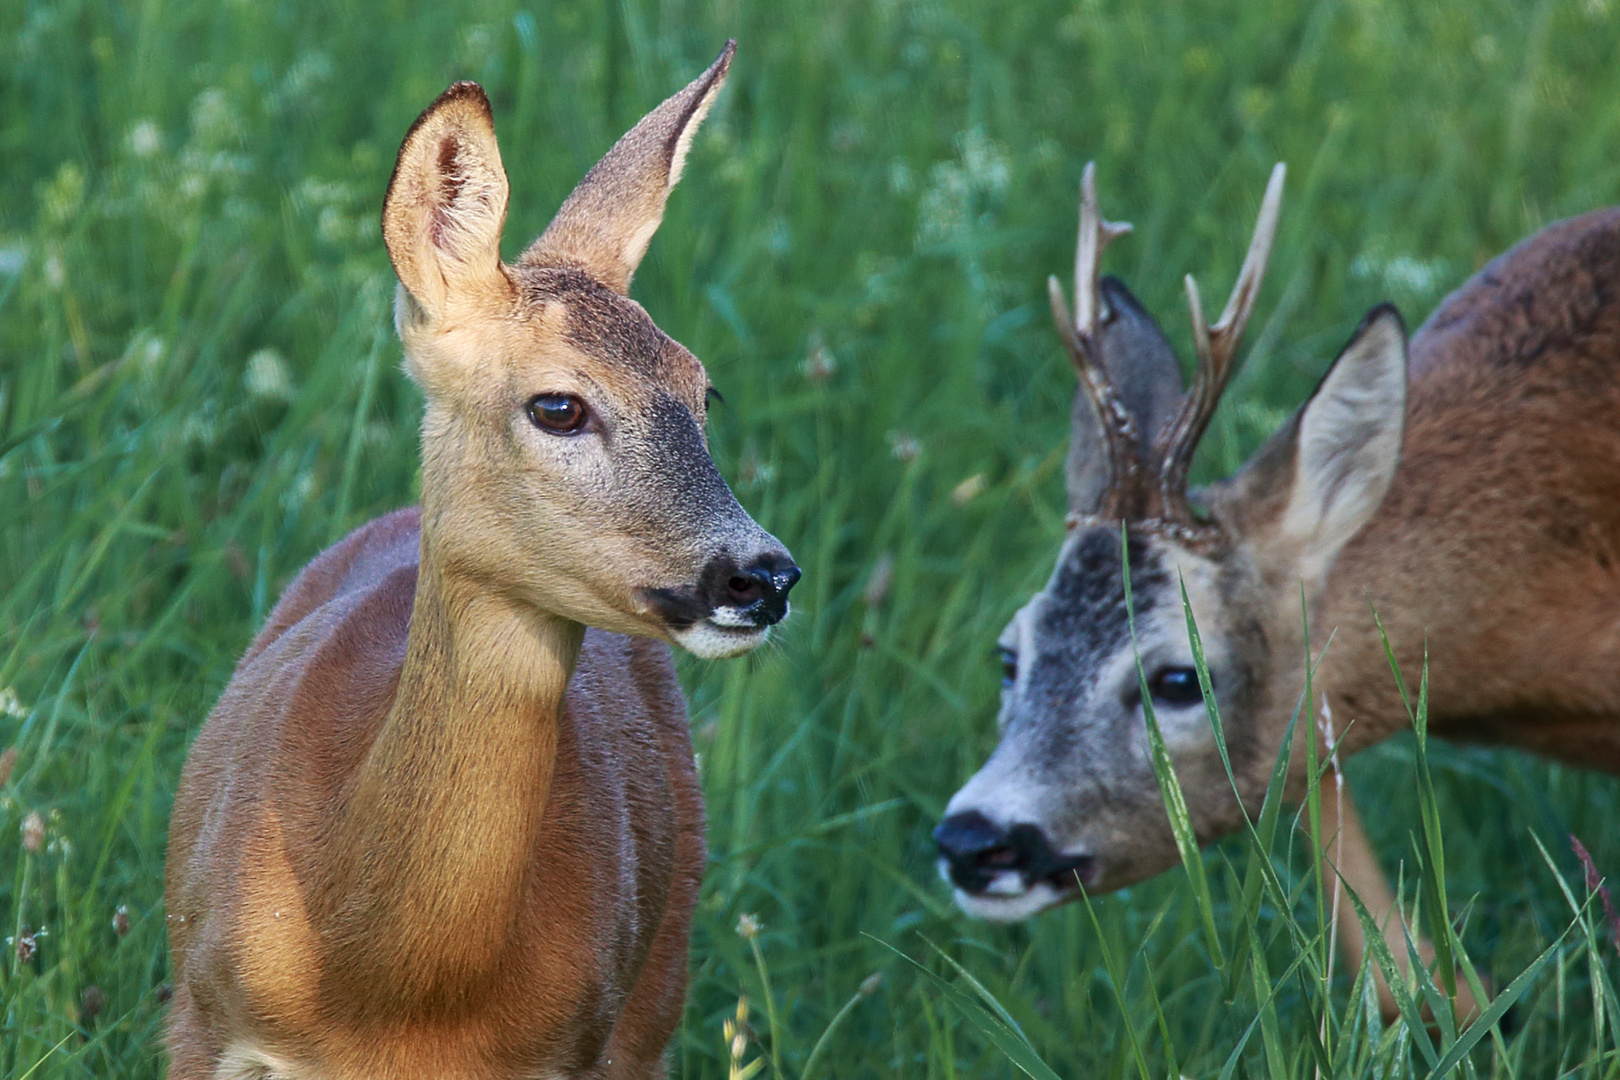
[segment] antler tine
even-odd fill
[[[1098,288],[1099,260],[1109,243],[1130,231],[1130,224],[1103,221],[1099,211],[1095,182],[1095,162],[1090,162],[1083,169],[1075,271],[1075,312],[1070,312],[1057,276],[1048,279],[1048,291],[1053,317],[1080,377],[1080,384],[1092,404],[1103,434],[1103,447],[1110,480],[1104,496],[1102,511],[1113,517],[1125,493],[1140,488],[1143,466],[1132,418],[1120,400],[1103,365],[1097,337],[1103,306]]]
[[[1101,218],[1095,186],[1095,161],[1087,163],[1083,170],[1074,281],[1076,328],[1082,336],[1095,334],[1099,319],[1104,315],[1098,287],[1100,259],[1107,246],[1114,240],[1131,232],[1133,226],[1124,222],[1109,222]]]
[[[1093,406],[1103,433],[1103,445],[1110,481],[1103,503],[1110,507],[1117,502],[1121,493],[1135,488],[1142,469],[1132,420],[1103,368],[1094,337],[1080,330],[1064,299],[1062,285],[1055,274],[1048,278],[1048,293],[1053,316],[1062,339],[1080,376],[1079,382]],[[1104,516],[1113,517],[1113,509],[1107,509]]]
[[[1272,170],[1258,216],[1252,240],[1236,282],[1218,322],[1212,327],[1206,323],[1199,290],[1191,274],[1184,281],[1198,360],[1193,383],[1174,422],[1164,432],[1160,483],[1168,506],[1185,511],[1186,479],[1194,452],[1213,415],[1226,386],[1236,368],[1237,347],[1251,313],[1263,279],[1278,224],[1286,166],[1279,161]]]
[[[1241,335],[1250,315],[1264,276],[1278,225],[1282,193],[1286,172],[1286,164],[1278,161],[1272,170],[1257,219],[1254,234],[1236,283],[1218,322],[1210,331],[1212,339],[1230,337],[1234,344]]]

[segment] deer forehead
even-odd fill
[[[1056,566],[1038,607],[1032,612],[1034,637],[1042,654],[1095,663],[1130,647],[1130,615],[1124,589],[1124,564],[1119,531],[1104,526],[1077,532],[1063,546]],[[1156,551],[1139,536],[1131,535],[1128,544],[1132,590],[1131,605],[1138,617],[1154,608],[1160,601],[1166,580]]]
[[[638,413],[658,401],[673,399],[701,417],[709,384],[705,368],[691,353],[660,330],[639,304],[600,285],[583,272],[508,268],[516,287],[505,304],[456,312],[433,327],[405,326],[407,366],[418,382],[443,404],[504,411],[512,399],[547,393],[573,393],[589,398],[605,392],[617,406]]]
[[[524,267],[517,270],[519,319],[531,340],[531,349],[518,353],[518,369],[554,367],[559,361],[573,365],[581,374],[613,393],[636,399],[655,398],[658,390],[700,413],[710,384],[704,367],[693,354],[660,330],[640,304],[604,286],[582,270]]]
[[[1027,610],[1034,645],[1042,657],[1060,662],[1046,665],[1056,678],[1063,669],[1069,678],[1104,674],[1133,657],[1131,620],[1134,614],[1137,647],[1145,654],[1158,648],[1187,649],[1182,592],[1183,585],[1199,626],[1213,625],[1222,611],[1220,567],[1208,558],[1152,532],[1129,532],[1128,547],[1131,595],[1127,606],[1120,533],[1110,526],[1079,530],[1065,543],[1052,577],[1038,602]]]

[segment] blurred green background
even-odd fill
[[[1224,933],[1253,926],[1273,958],[1269,976],[1223,977],[1206,949],[1184,871],[1008,929],[962,921],[934,873],[928,829],[993,744],[999,627],[1046,576],[1062,530],[1062,463],[1074,377],[1048,325],[1043,278],[1071,266],[1078,174],[1095,157],[1104,211],[1137,227],[1108,257],[1187,352],[1180,275],[1195,271],[1213,308],[1236,272],[1270,164],[1291,165],[1282,228],[1241,371],[1202,454],[1205,478],[1231,468],[1296,406],[1367,307],[1391,298],[1413,325],[1484,261],[1547,222],[1620,199],[1620,2],[1228,1],[1194,4],[964,0],[557,4],[262,0],[12,1],[0,6],[0,746],[18,750],[0,799],[0,1076],[156,1077],[166,962],[160,887],[167,812],[185,748],[277,593],[306,560],[361,521],[414,498],[419,396],[401,373],[377,213],[399,138],[451,79],[476,78],[489,90],[513,191],[506,252],[515,255],[615,137],[736,38],[741,50],[633,290],[661,326],[703,358],[726,401],[711,418],[713,453],[745,505],[791,547],[807,574],[775,647],[744,662],[683,665],[710,814],[711,866],[692,944],[690,1009],[670,1054],[676,1077],[727,1076],[722,1023],[745,994],[767,1077],[1014,1077],[1019,1069],[950,998],[972,974],[1059,1075],[1426,1075],[1432,1063],[1405,1028],[1378,1030],[1339,979],[1328,989],[1287,969],[1300,930],[1321,934],[1301,847],[1285,834],[1268,854],[1233,840],[1205,854]],[[1505,754],[1433,747],[1452,908],[1474,959],[1503,986],[1560,936],[1586,891],[1566,836],[1581,836],[1600,871],[1620,869],[1616,782]],[[1484,1076],[1613,1075],[1614,960],[1607,928],[1591,925],[1562,941],[1528,984],[1511,1034],[1492,1033],[1457,1067]],[[1351,772],[1387,864],[1412,857],[1418,818],[1411,738],[1366,753]],[[1266,856],[1298,891],[1291,907],[1241,897],[1243,867]],[[1332,1038],[1322,1057],[1314,1037],[1329,1006]],[[751,941],[734,929],[746,913],[764,927]]]

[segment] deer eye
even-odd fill
[[[999,651],[1002,668],[1002,684],[1004,688],[1010,688],[1015,684],[1018,672],[1017,655],[1015,651],[1002,647]]]
[[[1155,672],[1148,682],[1149,691],[1156,704],[1178,707],[1196,704],[1203,700],[1196,669],[1189,667],[1164,667]]]
[[[526,409],[529,420],[539,429],[558,434],[570,434],[578,431],[584,426],[589,414],[584,402],[576,395],[556,394],[543,394],[530,399]]]

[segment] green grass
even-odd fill
[[[1369,1022],[1341,962],[1329,989],[1315,875],[1289,814],[1203,854],[1207,910],[1182,871],[1006,929],[963,921],[933,873],[928,829],[994,742],[995,638],[1004,620],[1044,579],[1062,532],[1062,461],[1073,378],[1045,315],[1044,276],[1070,266],[1079,169],[1094,156],[1105,213],[1138,226],[1108,257],[1186,348],[1179,275],[1194,270],[1211,298],[1232,280],[1270,163],[1291,164],[1282,228],[1245,363],[1201,461],[1204,476],[1232,468],[1297,403],[1369,305],[1393,298],[1413,324],[1485,260],[1549,220],[1620,200],[1620,4],[1234,0],[1151,8],[1118,2],[621,3],[536,6],[484,3],[13,0],[0,8],[0,682],[0,745],[19,749],[0,807],[0,934],[45,928],[31,959],[0,953],[0,1075],[155,1078],[166,969],[161,888],[166,815],[186,746],[279,589],[324,544],[414,495],[418,396],[401,374],[376,213],[398,141],[415,114],[453,78],[476,77],[490,90],[513,190],[508,252],[517,252],[611,140],[736,36],[742,49],[634,290],[662,326],[704,358],[727,401],[711,422],[714,453],[745,505],[792,548],[807,573],[778,647],[745,662],[684,665],[710,815],[711,864],[692,942],[690,1009],[671,1052],[678,1077],[727,1075],[725,1021],[747,994],[762,1076],[817,1077],[1169,1076],[1427,1076],[1446,1050]],[[1433,915],[1436,852],[1467,955],[1502,988],[1552,948],[1524,985],[1513,1034],[1490,1033],[1458,1065],[1475,1076],[1615,1075],[1616,956],[1566,837],[1579,835],[1601,873],[1620,869],[1620,788],[1613,779],[1405,736],[1349,764],[1379,848]],[[30,813],[46,826],[37,852],[19,842]]]

